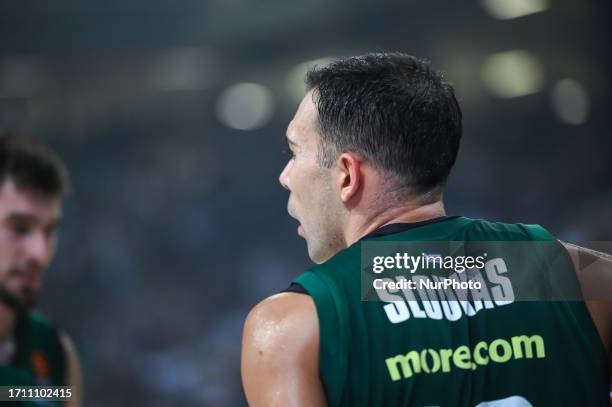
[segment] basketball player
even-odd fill
[[[442,198],[445,183],[457,156],[462,130],[462,115],[452,87],[427,63],[405,54],[371,54],[341,60],[307,73],[307,92],[285,134],[292,156],[280,176],[280,182],[290,193],[287,212],[299,222],[297,233],[306,240],[309,256],[317,265],[305,272],[285,291],[260,302],[245,320],[242,349],[242,381],[250,406],[532,406],[608,406],[611,305],[606,301],[517,301],[510,295],[502,301],[426,301],[418,297],[402,297],[402,291],[389,291],[383,301],[361,301],[361,248],[366,242],[461,241],[557,241],[541,226],[497,223],[446,215]],[[499,277],[506,263],[486,263],[489,278]],[[568,269],[578,285],[574,266],[565,253]],[[570,247],[572,258],[578,262],[580,248]]]
[[[63,405],[71,407],[80,405],[81,393],[81,376],[78,357],[74,345],[67,335],[56,328],[43,316],[34,310],[41,288],[43,276],[55,253],[58,229],[61,221],[61,200],[69,185],[68,173],[61,159],[46,146],[34,139],[16,134],[6,133],[0,135],[0,386],[72,386],[72,398]],[[22,405],[51,406],[61,404],[42,400],[35,403],[23,402]]]

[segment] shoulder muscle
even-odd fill
[[[249,404],[253,406],[273,406],[277,405],[290,406],[318,406],[325,405],[324,393],[318,376],[319,331],[318,320],[315,306],[311,296],[295,293],[281,293],[264,300],[252,309],[245,322],[243,335],[241,364],[243,385]]]

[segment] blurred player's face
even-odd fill
[[[27,188],[17,188],[9,177],[0,186],[0,288],[24,307],[28,308],[35,304],[41,287],[43,273],[53,257],[55,251],[57,238],[56,233],[59,224],[61,213],[60,197],[51,197]]]
[[[335,170],[322,167],[318,164],[317,159],[319,136],[317,129],[317,111],[312,99],[312,92],[308,92],[304,98],[287,130],[287,142],[293,156],[286,165],[279,178],[281,185],[290,191],[288,206],[288,213],[300,222],[297,233],[306,239],[310,258],[317,263],[324,262],[343,248],[342,227],[342,203],[340,199],[339,192],[335,190],[333,181]]]

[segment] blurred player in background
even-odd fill
[[[299,221],[298,234],[305,238],[310,258],[318,264],[296,279],[286,292],[268,298],[255,307],[245,321],[242,356],[242,377],[247,400],[251,406],[424,406],[514,406],[571,405],[608,406],[611,308],[609,301],[515,301],[508,290],[504,301],[447,303],[443,313],[437,301],[410,300],[399,290],[387,293],[388,301],[361,302],[361,244],[365,241],[550,241],[559,246],[554,238],[540,226],[491,222],[446,215],[441,195],[457,155],[462,131],[462,114],[451,85],[425,62],[404,54],[373,54],[341,60],[310,72],[306,79],[308,90],[286,132],[292,156],[280,176],[280,182],[290,193],[287,212]],[[568,255],[563,255],[564,263],[555,273],[584,283]],[[603,267],[610,267],[602,254],[590,253]],[[580,249],[568,246],[574,260]]]
[[[82,380],[77,352],[67,334],[57,329],[43,316],[34,309],[41,290],[44,273],[52,260],[56,250],[58,230],[61,222],[61,210],[62,198],[69,188],[69,175],[63,162],[53,151],[35,139],[10,133],[0,133],[0,385],[37,386],[55,386],[66,385],[72,387],[72,399],[64,404],[71,407],[80,405]],[[38,402],[37,406],[58,405],[53,402]]]

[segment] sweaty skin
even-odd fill
[[[263,406],[326,406],[325,394],[319,376],[318,366],[319,352],[319,334],[318,319],[315,306],[310,296],[296,293],[281,293],[262,301],[251,311],[246,320],[242,344],[242,363],[241,367],[243,384],[249,405],[254,407]],[[596,256],[600,260],[592,267],[597,267],[607,278],[599,281],[608,285],[608,292],[612,292],[612,261],[604,254],[564,243],[576,265],[577,273],[582,287],[593,284],[590,280],[598,276],[594,269],[578,269],[577,258],[580,252]],[[612,302],[603,299],[585,301],[585,302],[609,356],[611,348]],[[609,364],[612,368],[612,356]]]
[[[306,239],[310,258],[316,263],[322,263],[339,251],[351,245],[362,237],[386,224],[424,221],[446,215],[441,195],[425,196],[411,195],[410,199],[390,200],[385,176],[358,155],[348,152],[340,154],[333,169],[321,168],[316,160],[318,144],[317,116],[312,91],[306,95],[288,128],[287,137],[292,156],[279,177],[280,184],[290,192],[288,213],[301,223],[297,233]],[[250,406],[258,407],[285,406],[301,406],[318,407],[327,405],[324,391],[319,375],[319,322],[314,302],[310,296],[296,293],[281,293],[266,299],[253,308],[245,321],[242,344],[241,375],[247,400]],[[612,319],[612,301],[587,301],[587,306],[609,354],[610,348],[610,326]],[[581,286],[608,284],[607,292],[612,293],[610,278],[592,283],[596,275],[612,276],[612,262],[608,259],[597,263],[602,273],[577,273]],[[580,248],[568,248],[570,255]]]
[[[315,407],[326,406],[325,396],[318,372],[319,338],[319,326],[314,302],[310,296],[294,293],[281,293],[264,300],[251,311],[245,323],[242,347],[242,360],[241,367],[243,384],[249,406],[286,406],[290,407],[309,406]]]

